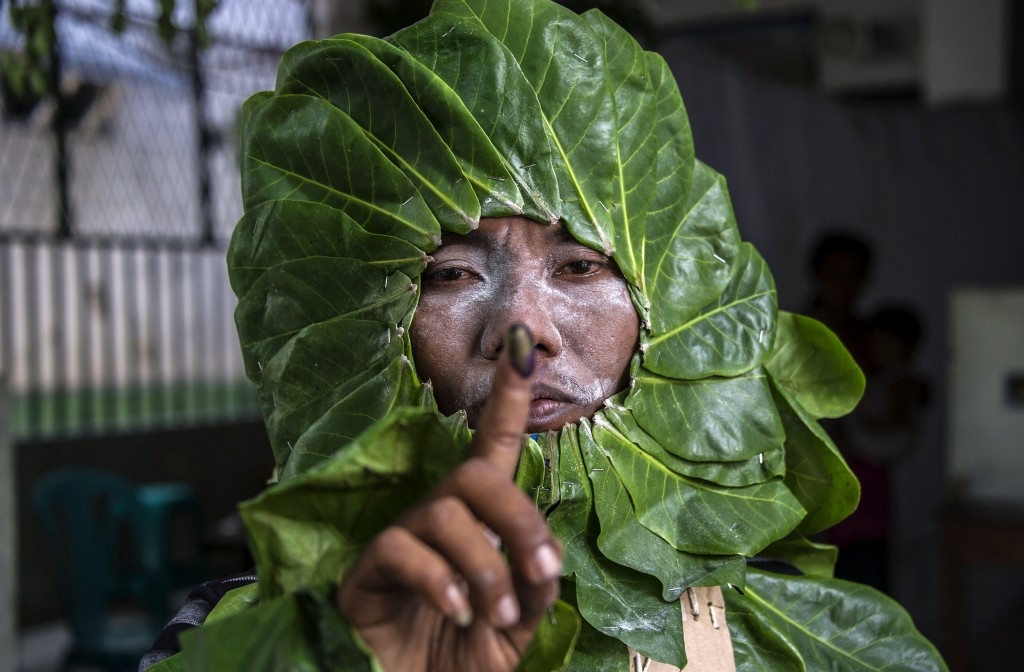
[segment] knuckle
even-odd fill
[[[528,506],[518,507],[508,515],[508,525],[516,531],[518,536],[539,541],[548,537],[548,530],[544,519],[538,510],[533,506],[532,502],[527,502]]]
[[[490,462],[484,458],[480,457],[471,457],[464,463],[465,471],[464,476],[475,479],[489,476],[493,473],[494,469]]]
[[[510,514],[507,524],[508,528],[511,532],[511,538],[515,539],[515,543],[509,548],[517,553],[528,553],[540,546],[551,541],[551,535],[544,519],[536,509],[531,508]]]
[[[458,582],[455,577],[449,570],[441,566],[427,567],[423,570],[422,585],[424,592],[428,594],[441,595],[446,591],[448,587]]]
[[[481,565],[468,571],[465,578],[474,589],[484,594],[495,594],[507,589],[510,584],[508,572],[488,565]]]
[[[428,526],[451,524],[450,523],[463,515],[465,511],[465,506],[459,499],[453,496],[444,496],[430,502],[423,511],[424,521]]]
[[[453,474],[453,479],[456,486],[461,489],[481,482],[485,480],[492,480],[493,468],[484,458],[478,457],[471,457],[464,462]]]
[[[522,431],[518,424],[513,425],[507,424],[496,426],[491,435],[492,440],[501,447],[509,446],[518,449],[522,440]]]
[[[409,533],[404,529],[397,526],[391,526],[382,531],[372,540],[368,546],[365,554],[378,558],[386,559],[407,552]]]

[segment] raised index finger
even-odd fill
[[[470,456],[484,458],[511,476],[516,467],[523,435],[526,430],[530,411],[532,377],[535,361],[533,337],[527,327],[521,324],[514,324],[507,334],[489,398],[481,414],[475,438],[470,449]]]

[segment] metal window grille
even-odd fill
[[[192,30],[182,30],[169,45],[157,36],[154,2],[128,2],[127,30],[115,35],[108,26],[115,0],[66,0],[55,2],[60,95],[28,103],[5,97],[0,132],[0,375],[7,382],[13,438],[22,440],[66,435],[130,431],[164,426],[229,421],[258,414],[254,393],[244,374],[232,318],[235,301],[228,285],[224,256],[227,242],[241,211],[235,130],[241,102],[255,91],[272,88],[277,63],[283,50],[310,35],[310,11],[306,0],[222,0],[208,22],[211,44],[200,50]],[[16,50],[20,39],[0,18],[0,49]],[[195,25],[187,10],[175,16],[178,27]]]

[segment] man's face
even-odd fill
[[[637,345],[639,324],[626,283],[612,260],[574,240],[561,224],[546,226],[522,217],[483,219],[478,229],[470,234],[446,236],[422,277],[422,295],[410,330],[414,356],[420,377],[431,380],[439,409],[447,415],[465,408],[474,427],[485,404],[506,333],[512,324],[521,323],[529,328],[535,340],[536,369],[528,432],[556,429],[594,413],[605,399],[625,387],[629,363]]]

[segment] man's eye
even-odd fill
[[[462,269],[456,268],[446,268],[440,270],[435,274],[438,279],[445,281],[452,281],[460,279],[466,274]]]
[[[467,273],[462,269],[455,267],[449,267],[440,269],[428,274],[427,279],[431,282],[452,282],[460,280],[466,277]]]
[[[595,270],[596,263],[589,260],[577,260],[566,265],[566,269],[569,273],[577,275],[583,275]]]

